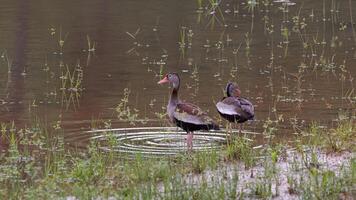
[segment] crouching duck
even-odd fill
[[[178,73],[168,73],[163,79],[158,82],[158,84],[168,83],[172,84],[173,88],[167,107],[167,112],[170,122],[174,123],[174,124],[182,129],[187,132],[187,147],[190,152],[193,148],[193,142],[192,144],[193,136],[193,132],[197,130],[209,130],[211,129],[218,130],[219,126],[204,112],[197,106],[188,102],[184,102],[180,101],[178,97],[178,93],[180,85],[180,79]]]
[[[239,96],[242,94],[238,87],[235,83],[228,83],[226,87],[226,94],[227,96],[217,103],[216,106],[217,110],[221,116],[227,120],[232,123],[239,123],[240,125],[240,134],[242,127],[242,123],[247,122],[245,121],[254,119],[254,107],[252,103],[248,100]]]

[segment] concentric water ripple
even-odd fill
[[[90,139],[99,141],[103,150],[108,151],[131,153],[137,153],[157,155],[172,155],[187,151],[186,142],[186,133],[183,131],[175,127],[140,127],[138,128],[129,128],[107,129],[88,131],[91,133],[96,135]],[[213,149],[219,150],[225,144],[226,136],[225,132],[221,131],[194,131],[193,146],[193,151],[201,151]],[[115,140],[115,145],[108,145],[110,140]]]
[[[187,151],[186,140],[186,132],[183,131],[175,127],[137,127],[135,128],[127,128],[105,129],[89,131],[89,133],[94,134],[90,139],[99,141],[101,145],[101,149],[105,151],[111,151],[129,153],[140,153],[148,155],[172,155]],[[193,151],[204,151],[213,149],[218,150],[225,144],[226,138],[225,129],[220,131],[198,131],[194,132],[193,145]],[[247,134],[260,134],[254,132],[244,131]],[[110,141],[114,141],[114,145],[108,145]],[[233,130],[233,132],[238,132],[237,130]]]

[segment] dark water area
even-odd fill
[[[6,1],[0,7],[0,122],[13,122],[19,127],[29,126],[35,117],[51,126],[58,120],[64,130],[64,137],[70,146],[85,146],[92,136],[87,130],[108,126],[114,128],[152,126],[169,126],[166,117],[159,118],[165,111],[170,89],[156,84],[165,73],[173,71],[180,74],[182,82],[180,98],[198,105],[223,126],[227,123],[220,119],[214,105],[224,96],[223,90],[229,80],[239,84],[243,96],[251,100],[256,106],[256,120],[245,125],[246,130],[262,133],[267,120],[278,124],[278,136],[287,140],[292,133],[300,131],[314,121],[329,127],[333,126],[342,117],[355,117],[356,40],[355,35],[356,1],[315,1],[311,0],[290,2],[268,1],[221,1],[215,5],[203,0],[199,10],[199,1],[110,1],[88,0],[84,1]],[[120,119],[115,109],[125,98],[125,91],[129,96],[121,111],[130,109],[130,114],[123,114]]]

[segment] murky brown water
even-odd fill
[[[158,118],[159,113],[163,113],[169,94],[169,88],[156,85],[160,74],[171,71],[180,72],[182,83],[180,98],[197,104],[218,120],[214,105],[223,95],[222,91],[228,81],[237,81],[244,95],[256,105],[256,120],[246,125],[246,129],[262,133],[264,122],[269,118],[273,120],[279,119],[279,137],[284,138],[314,120],[329,126],[343,113],[347,116],[355,115],[355,96],[356,55],[349,1],[306,1],[287,4],[279,3],[265,4],[261,1],[255,6],[243,1],[222,1],[217,7],[203,1],[203,9],[198,9],[197,1],[109,1],[89,0],[84,2],[74,1],[3,2],[0,8],[0,49],[2,53],[0,72],[1,122],[13,121],[20,126],[30,124],[35,114],[44,121],[51,122],[61,119],[65,132],[65,138],[70,145],[84,146],[92,135],[84,132],[94,125],[103,126],[97,119],[110,120],[113,128],[149,126],[167,126],[167,121]],[[124,96],[124,88],[130,89],[129,104],[131,115],[137,113],[135,125],[124,120],[118,120],[115,108]],[[351,10],[356,21],[356,2],[352,2]],[[69,78],[63,78],[69,72],[74,77],[72,86]],[[60,40],[64,41],[61,49]],[[79,83],[75,88],[76,79]]]

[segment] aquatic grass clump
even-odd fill
[[[22,183],[23,183],[21,169],[19,163],[21,162],[21,158],[16,141],[12,133],[10,144],[8,152],[8,156],[4,158],[2,156],[1,158],[2,162],[0,169],[0,181],[3,185],[4,186],[2,190],[7,193],[9,198],[16,198],[16,197],[19,192],[19,187],[21,187]],[[0,197],[2,196],[4,195],[0,195]]]
[[[317,123],[313,121],[310,127],[308,133],[309,131],[309,139],[308,143],[313,146],[321,146],[323,145],[323,141],[319,138],[322,138],[325,133],[321,126]]]
[[[63,107],[64,105],[67,111],[71,105],[72,105],[75,110],[79,107],[79,100],[84,89],[82,85],[83,80],[84,76],[84,71],[82,67],[79,62],[75,66],[72,71],[68,65],[64,66],[63,62],[60,66],[61,72],[61,76],[59,77],[61,81],[61,85],[59,89],[60,90],[62,91],[62,95],[61,102]]]
[[[124,91],[123,97],[118,105],[115,109],[118,115],[119,120],[127,121],[131,123],[130,124],[134,125],[135,121],[137,121],[138,117],[138,110],[134,109],[131,109],[129,105],[128,104],[131,91],[130,92],[129,88],[125,88]]]
[[[257,180],[250,185],[250,194],[259,198],[267,199],[272,197],[279,196],[279,191],[278,187],[280,180],[279,174],[281,169],[278,165],[278,162],[281,155],[282,149],[282,145],[269,145],[259,153],[263,156],[261,160],[262,169],[255,175]]]
[[[0,155],[0,189],[0,199],[18,199],[22,198],[23,194],[23,188],[34,183],[34,182],[43,174],[39,172],[35,162],[35,157],[31,155],[30,150],[29,152],[30,147],[33,147],[34,142],[31,141],[26,144],[28,138],[24,138],[24,142],[16,135],[21,135],[22,131],[15,128],[14,123],[10,125],[2,124],[2,133],[1,137],[0,142],[4,145],[8,144],[8,148],[6,152],[1,150]]]
[[[316,148],[324,148],[330,151],[337,152],[346,150],[351,151],[355,151],[355,143],[354,139],[356,136],[356,126],[353,119],[346,119],[338,122],[337,127],[327,130],[319,125],[317,123],[313,122],[310,127],[307,131],[302,133],[303,136],[307,138],[304,142],[299,140],[299,142],[307,144]]]
[[[272,188],[272,184],[270,179],[268,179],[262,178],[257,180],[251,187],[251,196],[254,196],[258,198],[264,199],[268,199],[273,197]]]
[[[131,179],[130,183],[136,185],[134,184],[145,182],[154,182],[164,180],[168,178],[171,174],[172,173],[170,164],[171,163],[166,160],[154,159],[156,158],[149,159],[142,157],[143,156],[139,153],[135,155],[135,159],[131,161],[126,162],[125,166],[124,167],[125,177],[126,175],[130,181]],[[146,167],[149,166],[151,167]]]
[[[306,176],[300,176],[298,180],[294,180],[294,193],[299,194],[301,198],[306,199],[348,199],[354,194],[353,187],[356,183],[355,175],[356,173],[356,163],[355,159],[350,159],[349,163],[345,163],[341,168],[336,171],[335,170],[312,168],[308,171]]]
[[[194,154],[192,160],[191,159],[192,165],[192,171],[196,173],[201,173],[207,169],[212,169],[212,170],[217,168],[219,160],[219,156],[217,151],[213,149],[205,151],[199,151],[195,153]]]
[[[73,168],[70,176],[74,178],[73,181],[77,182],[82,185],[87,185],[91,183],[96,183],[103,177],[105,170],[105,164],[106,164],[97,148],[95,143],[93,141],[89,147],[89,151],[88,155],[86,159],[82,159],[78,158],[73,159]]]
[[[244,162],[246,168],[252,167],[252,166],[256,164],[256,159],[257,153],[255,149],[254,151],[252,144],[252,140],[249,139],[244,137],[236,136],[238,137],[233,137],[232,141],[227,146],[225,152],[227,160],[240,160]]]
[[[329,130],[326,134],[327,137],[326,142],[329,147],[334,151],[349,150],[355,151],[356,150],[355,146],[356,144],[354,139],[356,138],[356,125],[353,119],[339,122],[337,127],[334,129]]]

